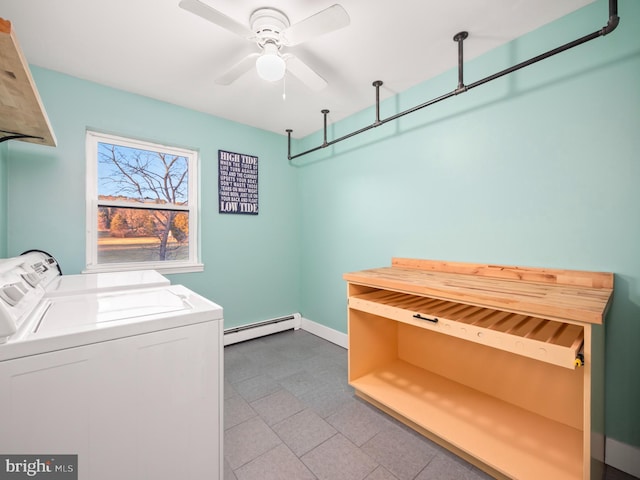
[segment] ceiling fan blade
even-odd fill
[[[289,27],[282,32],[283,39],[282,44],[290,46],[297,45],[310,39],[347,26],[350,22],[350,17],[344,8],[340,4],[335,4]]]
[[[181,0],[179,4],[180,7],[213,23],[242,37],[251,37],[253,34],[249,28],[206,4],[198,0]]]
[[[261,55],[258,53],[252,53],[245,57],[234,65],[222,75],[215,79],[215,83],[222,85],[229,85],[245,73],[255,66],[256,59]]]
[[[307,65],[294,55],[289,54],[285,56],[287,71],[300,80],[304,84],[312,90],[317,91],[321,90],[327,86],[327,82],[319,75]]]

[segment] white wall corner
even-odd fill
[[[313,321],[307,318],[303,317],[301,319],[301,328],[306,331],[344,348],[348,348],[348,338],[347,334],[341,332],[326,326]]]
[[[640,478],[640,447],[629,445],[609,437],[606,438],[605,462],[609,465],[617,469],[639,478]]]

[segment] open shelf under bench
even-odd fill
[[[604,328],[602,324],[613,292],[613,274],[603,273],[473,264],[393,258],[392,266],[344,274],[348,287],[349,345],[349,381],[358,395],[498,478],[535,480],[542,478],[588,480],[601,478],[603,455]]]
[[[373,399],[416,425],[429,425],[428,431],[445,440],[461,452],[474,456],[492,469],[510,478],[537,480],[546,479],[558,479],[569,480],[582,478],[582,431],[546,418],[402,361],[398,360],[385,365],[353,381],[352,386],[366,399]]]

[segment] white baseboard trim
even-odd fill
[[[640,478],[640,448],[621,442],[607,436],[606,443],[605,463],[617,469],[639,478]]]
[[[300,328],[301,324],[301,316],[298,312],[287,316],[277,318],[233,328],[226,329],[224,332],[224,346],[245,341],[280,332],[293,329],[296,330]]]
[[[301,317],[301,328],[306,331],[344,348],[348,348],[348,335],[331,328],[308,319],[309,318]]]

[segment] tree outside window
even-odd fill
[[[95,231],[90,240],[96,244],[87,246],[96,254],[88,257],[88,269],[93,265],[125,265],[152,263],[161,265],[190,262],[194,262],[194,219],[197,215],[194,209],[195,190],[190,183],[195,181],[195,152],[88,132],[88,158],[93,164],[96,206],[93,210],[92,220]]]

